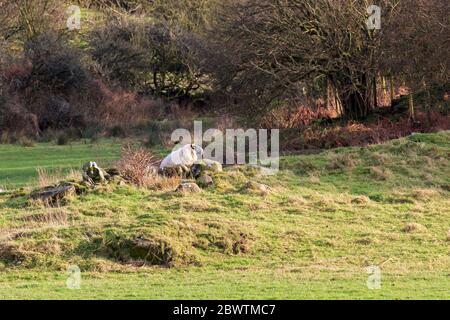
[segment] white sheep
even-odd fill
[[[163,171],[167,168],[181,168],[186,174],[189,170],[189,166],[190,168],[197,160],[203,156],[203,149],[199,146],[192,144],[187,144],[178,149],[174,151],[164,158],[160,165],[160,170]]]

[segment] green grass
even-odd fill
[[[0,275],[0,299],[153,299],[268,299],[430,299],[449,299],[450,276],[443,274],[383,275],[381,290],[371,290],[367,289],[365,270],[353,275],[319,272],[305,275],[301,271],[291,272],[240,270],[223,272],[213,269],[198,269],[194,268],[188,271],[160,269],[129,273],[82,273],[80,289],[68,289],[66,285],[66,273],[8,272]]]
[[[364,148],[343,148],[308,156],[290,156],[282,159],[281,170],[276,176],[260,176],[255,168],[233,167],[216,176],[217,187],[192,196],[181,196],[169,191],[139,189],[129,186],[108,186],[73,199],[63,207],[51,208],[29,202],[24,196],[0,195],[0,256],[3,263],[0,267],[0,298],[38,298],[202,299],[236,298],[287,299],[450,299],[450,293],[450,196],[450,131],[436,134],[418,135]],[[115,258],[120,251],[121,239],[132,239],[139,236],[150,239],[171,250],[170,267],[144,265],[140,262],[122,263]],[[66,267],[72,264],[79,266],[82,271],[81,290],[70,290],[65,287]],[[372,265],[380,266],[382,281],[381,290],[369,290],[366,285],[368,276],[366,268]],[[272,190],[266,195],[244,188],[248,180],[266,183]]]
[[[96,143],[89,143],[85,140],[65,146],[60,146],[50,143],[37,144],[35,147],[24,147],[20,145],[0,145],[0,187],[13,187],[22,186],[35,183],[37,178],[37,168],[44,168],[56,170],[62,170],[79,169],[86,162],[91,160],[96,161],[100,164],[106,164],[119,157],[120,145],[113,140],[101,140]]]

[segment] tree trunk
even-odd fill
[[[376,75],[373,79],[373,103],[374,103],[373,107],[376,108],[378,107],[378,103],[377,90],[377,79]]]
[[[415,123],[415,119],[414,104],[413,96],[412,92],[411,92],[408,97],[409,109],[409,113],[410,121],[413,123]]]
[[[336,110],[337,110],[339,116],[342,116],[344,113],[342,105],[342,102],[340,98],[338,90],[335,87],[334,89],[334,94]]]
[[[422,83],[423,87],[424,92],[425,90],[426,96],[425,103],[425,107],[427,118],[427,124],[426,124],[428,128],[430,127],[432,122],[431,115],[431,103],[432,105],[431,98],[431,94],[429,89],[427,85],[425,80],[424,79]]]
[[[342,105],[344,117],[345,116],[350,119],[363,119],[369,115],[372,112],[373,108],[374,99],[371,98],[373,87],[367,79],[371,79],[366,75],[362,75],[358,87],[354,89],[354,85],[349,85],[347,90],[343,90],[342,97]]]
[[[370,113],[371,109],[365,96],[365,94],[358,91],[352,91],[344,94],[342,99],[344,114],[347,117],[351,119],[362,119],[366,117]]]
[[[393,102],[395,98],[394,85],[394,81],[393,77],[390,77],[390,100],[391,110],[392,112],[394,108],[393,106]]]

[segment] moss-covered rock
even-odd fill
[[[187,178],[191,177],[191,170],[190,168],[183,165],[178,165],[180,166],[169,167],[165,167],[159,170],[159,174],[163,176],[170,177],[174,177],[179,176],[177,177]]]
[[[93,185],[98,184],[103,184],[107,183],[110,178],[110,175],[103,169],[98,166],[96,162],[91,161],[83,165],[82,169],[83,171],[83,181]]]
[[[183,182],[177,187],[176,192],[178,192],[184,194],[191,194],[200,193],[201,191],[200,187],[195,183],[191,182]]]
[[[47,205],[51,206],[55,206],[60,204],[76,194],[76,189],[74,185],[70,183],[62,183],[64,184],[59,184],[55,186],[49,186],[35,191],[30,194],[30,198],[34,201],[40,201]]]
[[[245,185],[243,189],[244,189],[244,191],[251,193],[255,193],[261,195],[268,195],[270,192],[270,187],[264,184],[259,183],[252,181],[248,181]]]
[[[212,177],[208,175],[203,175],[196,179],[197,184],[202,188],[206,188],[210,187],[214,185],[214,181]]]
[[[194,163],[191,168],[192,177],[197,178],[208,173],[218,173],[223,171],[222,164],[216,161],[208,159],[204,159]]]

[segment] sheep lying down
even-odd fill
[[[160,172],[164,174],[172,174],[187,175],[190,171],[190,167],[198,160],[202,158],[203,154],[203,150],[200,146],[193,144],[187,144],[178,149],[174,151],[164,158],[160,165]]]

